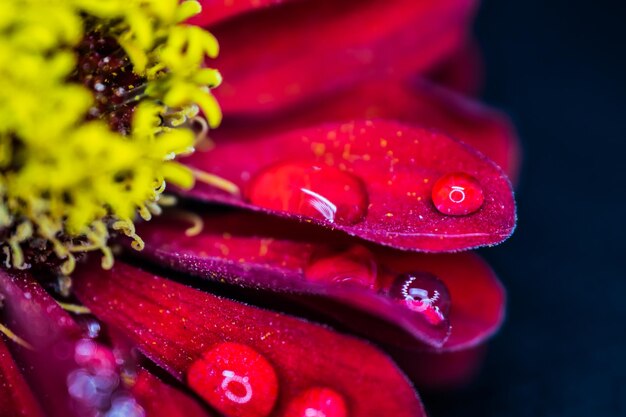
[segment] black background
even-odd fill
[[[482,3],[475,31],[483,51],[486,69],[485,101],[504,110],[513,118],[522,141],[525,155],[522,175],[517,194],[519,221],[515,236],[500,247],[482,251],[508,287],[509,307],[506,325],[493,341],[484,369],[475,383],[459,392],[425,396],[425,403],[432,417],[457,416],[571,416],[575,417],[626,416],[626,191],[625,159],[626,155],[626,1],[543,0],[489,0]]]

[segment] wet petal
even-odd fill
[[[213,416],[217,417],[217,414],[210,412],[188,395],[162,381],[144,369],[141,369],[136,376],[136,380],[131,389],[132,392],[145,411],[148,417],[208,417]]]
[[[395,120],[413,125],[436,129],[464,142],[484,154],[498,164],[512,180],[516,180],[519,171],[520,147],[514,129],[506,116],[475,101],[461,96],[423,79],[416,78],[411,81],[387,79],[382,82],[366,81],[346,85],[329,94],[321,95],[294,109],[267,114],[262,117],[227,117],[220,129],[213,133],[212,137],[218,141],[264,136],[326,122],[347,121],[360,118],[371,118]]]
[[[463,43],[475,3],[473,0],[444,0],[428,2],[417,2],[413,0],[359,0],[337,2],[330,0],[305,0],[292,2],[244,14],[209,27],[220,42],[222,53],[216,62],[211,62],[224,74],[224,82],[215,92],[225,113],[246,113],[287,107],[321,91],[330,91],[336,87],[356,78],[369,78],[392,74],[398,77],[428,70],[459,47]]]
[[[0,274],[0,291],[4,296],[3,314],[8,327],[27,342],[33,346],[33,351],[17,346],[14,351],[15,357],[26,369],[26,379],[49,416],[79,416],[73,406],[66,382],[68,376],[76,366],[73,357],[73,348],[80,335],[81,331],[68,314],[61,309],[32,278],[28,272],[9,272],[2,270]]]
[[[302,219],[385,245],[410,250],[429,252],[456,251],[499,243],[512,234],[515,223],[515,208],[510,182],[495,164],[467,147],[443,134],[386,121],[376,120],[327,125],[261,138],[242,138],[238,140],[220,141],[213,151],[195,154],[190,164],[229,180],[242,190],[242,194],[234,195],[200,184],[187,194],[198,199],[264,211],[286,217]],[[456,172],[471,175],[479,183],[484,195],[484,204],[477,212],[464,216],[452,216],[439,212],[431,201],[434,185],[442,176]],[[465,194],[461,186],[448,194],[452,203],[464,204]]]
[[[202,216],[203,229],[196,235],[188,237],[189,220],[183,216],[164,216],[142,226],[140,231],[147,245],[141,255],[157,263],[204,278],[217,279],[234,284],[280,292],[298,293],[297,301],[325,315],[340,321],[351,329],[381,342],[414,347],[424,343],[452,350],[470,346],[480,342],[497,330],[504,314],[504,290],[486,263],[474,254],[428,255],[402,252],[375,246],[365,247],[348,237],[335,233],[325,232],[306,224],[299,224],[249,212],[233,212]],[[440,279],[447,288],[451,301],[449,317],[453,332],[447,342],[443,344],[448,334],[448,320],[432,324],[425,315],[407,308],[406,300],[394,291],[394,282],[411,273],[428,273]]]
[[[77,273],[75,287],[77,295],[104,322],[125,332],[137,345],[141,351],[181,381],[186,381],[191,371],[194,377],[189,382],[198,394],[213,406],[233,407],[242,413],[230,415],[262,415],[247,407],[260,402],[266,406],[264,397],[257,399],[253,392],[268,389],[269,380],[257,380],[258,375],[266,375],[268,364],[276,373],[278,398],[275,410],[278,414],[304,390],[322,385],[340,393],[354,416],[424,416],[421,404],[412,388],[390,360],[368,344],[297,319],[244,305],[184,286],[118,262],[111,271],[83,269]],[[203,383],[196,379],[198,373],[207,375]]]
[[[495,333],[500,326],[504,318],[506,302],[504,288],[491,269],[482,258],[472,253],[427,255],[411,254],[388,250],[380,254],[381,262],[387,265],[393,265],[394,271],[400,273],[417,270],[430,272],[444,281],[449,291],[452,302],[450,317],[452,332],[441,350],[454,351],[476,346]]]
[[[121,384],[121,365],[111,349],[86,335],[84,330],[49,296],[27,271],[19,272],[0,271],[0,291],[5,296],[3,310],[8,326],[33,346],[32,350],[16,346],[13,353],[25,371],[26,378],[49,417],[71,416],[82,417],[99,416],[106,412],[116,416],[123,412],[125,417],[144,417],[143,409]]]
[[[12,358],[10,353],[0,336],[0,415],[10,417],[43,417],[44,415],[34,396]]]

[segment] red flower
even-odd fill
[[[69,300],[75,313],[86,307],[90,313],[69,315],[46,290],[53,286],[45,271],[0,270],[3,323],[33,348],[0,340],[0,416],[155,416],[302,417],[425,416],[416,387],[445,387],[465,382],[476,371],[486,339],[498,329],[504,314],[504,290],[492,271],[476,254],[461,251],[503,242],[515,228],[515,207],[509,177],[517,178],[518,150],[514,133],[506,117],[434,82],[467,92],[475,89],[478,78],[467,32],[475,4],[470,0],[250,1],[206,1],[195,23],[209,27],[222,44],[218,66],[226,79],[216,94],[224,110],[224,125],[211,134],[212,149],[192,155],[184,162],[190,167],[217,175],[226,187],[203,185],[179,193],[185,198],[181,209],[170,210],[137,230],[147,244],[141,253],[125,252],[107,272],[91,258],[77,267]],[[293,314],[328,324],[333,328],[296,318]]]

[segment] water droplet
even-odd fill
[[[74,361],[80,366],[94,372],[107,371],[114,371],[116,367],[116,360],[112,351],[107,347],[95,342],[90,339],[82,339],[76,343],[74,354]]]
[[[89,320],[86,324],[85,326],[87,331],[87,336],[92,339],[98,338],[101,330],[101,327],[100,323],[95,320]]]
[[[365,216],[368,204],[368,197],[365,187],[360,179],[353,175],[335,168],[303,162],[287,162],[273,165],[263,170],[253,177],[246,191],[246,195],[250,202],[256,205],[270,209],[289,212],[334,223],[351,224],[358,222]]]
[[[345,401],[342,396],[333,390],[321,387],[317,387],[308,389],[300,394],[290,402],[284,417],[347,417],[347,407]]]
[[[269,415],[276,401],[278,392],[278,382],[276,374],[270,363],[259,353],[250,347],[242,344],[234,343],[220,343],[204,353],[202,357],[194,362],[187,371],[187,379],[189,386],[212,406],[228,417],[265,417]]]
[[[74,345],[74,358],[78,368],[68,374],[67,379],[67,386],[68,392],[82,410],[84,415],[96,415],[96,411],[106,410],[110,407],[112,398],[116,392],[120,392],[120,377],[113,352],[107,347],[97,343],[90,339],[81,339]]]
[[[129,396],[122,395],[113,399],[110,409],[104,414],[104,417],[145,417],[146,413],[144,409],[139,405],[135,399]]]
[[[358,245],[354,245],[345,250],[319,254],[314,254],[311,261],[305,269],[304,273],[306,278],[311,281],[331,283],[347,283],[354,284],[370,288],[374,288],[377,276],[377,264],[373,254],[365,247]]]
[[[446,215],[466,215],[477,211],[482,205],[484,201],[484,196],[482,188],[477,179],[465,173],[451,173],[443,176],[436,181],[432,189],[432,199],[437,210]]]
[[[411,310],[423,316],[426,321],[435,326],[439,325],[445,321],[450,308],[450,298],[448,290],[444,283],[432,274],[422,272],[402,274],[397,277],[389,289],[389,295],[400,302]]]

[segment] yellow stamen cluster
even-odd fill
[[[219,84],[221,79],[218,71],[202,67],[205,57],[216,57],[218,50],[217,42],[207,31],[181,22],[201,10],[197,1],[161,0],[4,0],[0,17],[0,242],[7,257],[5,264],[18,268],[28,267],[24,254],[24,246],[45,246],[63,261],[61,271],[68,275],[75,265],[73,253],[92,250],[103,251],[103,268],[112,266],[112,255],[107,243],[110,230],[117,230],[134,239],[134,248],[141,249],[143,242],[135,233],[133,221],[137,214],[146,219],[159,212],[159,200],[167,182],[182,187],[192,187],[194,173],[173,158],[193,151],[194,135],[189,124],[201,108],[211,128],[219,124],[221,116],[219,108],[209,89]],[[145,82],[132,96],[132,117],[129,132],[121,132],[111,128],[105,116],[89,117],[95,107],[94,92],[75,80],[79,59],[77,46],[91,30],[116,40],[121,52],[132,65],[131,72]]]

